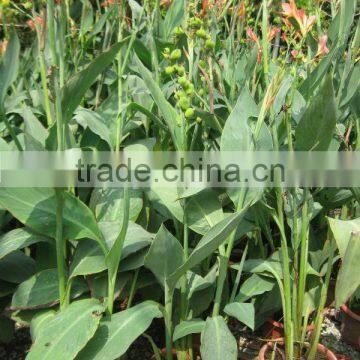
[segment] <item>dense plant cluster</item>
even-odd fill
[[[359,188],[286,188],[279,187],[259,189],[243,188],[172,189],[157,187],[143,189],[119,188],[0,188],[0,342],[10,341],[15,323],[29,325],[33,343],[27,359],[116,359],[124,356],[132,343],[142,334],[150,342],[156,359],[192,359],[199,355],[205,360],[237,359],[237,342],[228,325],[232,318],[251,331],[257,332],[270,316],[284,323],[283,338],[276,342],[289,359],[316,359],[329,284],[336,281],[335,307],[348,302],[355,310],[360,301],[359,286],[360,227]],[[360,37],[357,0],[305,1],[191,0],[2,1],[0,7],[1,40],[0,47],[0,151],[62,150],[80,148],[90,151],[118,151],[128,147],[160,151],[258,151],[357,151],[360,147],[359,49]],[[156,317],[164,326],[164,343],[156,344],[146,332]],[[306,331],[311,323],[314,331]]]

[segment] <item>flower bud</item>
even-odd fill
[[[170,55],[170,60],[174,61],[178,60],[181,56],[181,51],[180,49],[176,49],[172,51]]]
[[[189,119],[193,118],[195,113],[193,108],[188,108],[185,112],[185,118]]]

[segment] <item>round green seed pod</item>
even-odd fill
[[[175,70],[173,66],[168,66],[165,68],[165,72],[168,76],[169,75],[173,74]]]
[[[205,39],[207,35],[206,31],[202,28],[201,28],[196,31],[196,35],[200,38]]]
[[[187,86],[188,82],[188,81],[185,76],[181,76],[183,77],[178,78],[178,81],[179,85],[183,87],[184,89]]]
[[[176,65],[175,70],[179,76],[183,76],[185,73],[185,68],[182,66],[177,66]]]
[[[200,67],[205,68],[206,66],[206,62],[205,61],[201,59],[200,61],[199,59],[199,63]]]
[[[184,34],[184,30],[179,26],[178,26],[174,28],[174,35],[177,36],[182,36],[180,35]]]
[[[31,9],[32,9],[33,5],[32,2],[28,1],[24,3],[23,6],[24,8],[28,10]]]
[[[184,111],[186,111],[190,106],[190,102],[189,98],[185,97],[181,97],[179,100],[178,104],[180,108]]]
[[[193,108],[188,108],[185,112],[185,118],[189,119],[193,118],[195,113]]]
[[[186,90],[186,94],[190,96],[193,96],[195,92],[195,90],[194,85],[190,83],[187,88]]]
[[[204,96],[205,92],[203,88],[200,88],[198,92],[199,96],[202,96],[200,97]]]
[[[215,42],[210,39],[208,39],[207,41],[206,39],[205,45],[206,49],[211,50],[213,50],[215,47]]]
[[[175,61],[179,59],[180,59],[181,55],[181,51],[180,49],[176,49],[172,51],[170,55],[170,60]]]
[[[196,121],[198,124],[201,124],[202,120],[199,116],[198,118],[197,116]]]

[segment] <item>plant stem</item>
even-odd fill
[[[165,283],[164,293],[165,295],[165,315],[164,313],[165,321],[165,326],[166,348],[166,358],[167,360],[171,360],[173,359],[172,354],[172,346],[173,348],[172,339],[172,292],[169,288],[166,282]]]
[[[317,346],[319,342],[321,331],[322,324],[324,316],[323,312],[325,307],[327,296],[328,288],[330,280],[331,273],[333,260],[336,247],[336,243],[331,235],[330,238],[331,243],[330,246],[330,253],[327,266],[327,270],[325,278],[325,282],[323,284],[321,291],[320,301],[319,306],[317,311],[317,315],[315,323],[315,330],[313,334],[312,340],[312,344],[308,356],[308,360],[314,360],[316,356],[317,352]]]
[[[116,281],[118,269],[120,263],[122,252],[124,242],[128,227],[129,220],[130,194],[129,189],[126,185],[124,188],[124,201],[123,214],[124,214],[122,226],[119,234],[114,244],[106,258],[107,263],[109,268],[108,273],[108,313],[111,315],[113,312],[113,307]]]
[[[136,291],[136,285],[140,269],[139,267],[138,269],[136,269],[133,277],[131,286],[130,291],[129,297],[128,299],[127,308],[130,308],[132,304],[133,299]]]
[[[266,85],[270,84],[269,83],[268,75],[269,73],[269,65],[268,42],[267,38],[268,30],[268,11],[267,0],[263,0],[262,5],[262,50],[263,64],[263,68],[265,79]]]
[[[65,256],[64,252],[65,248],[64,246],[63,231],[63,208],[64,202],[63,193],[62,189],[55,189],[57,207],[56,208],[56,246],[57,266],[59,286],[60,309],[63,310],[66,305],[66,283],[65,260]]]

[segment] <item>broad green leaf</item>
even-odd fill
[[[153,203],[154,207],[164,206],[169,211],[171,215],[175,217],[178,221],[183,222],[183,209],[181,205],[179,200],[177,191],[170,187],[155,187],[157,186],[151,188],[151,192],[156,195],[158,199],[151,199]],[[162,211],[159,209],[161,213],[165,215],[166,211]]]
[[[98,273],[108,268],[105,262],[105,256],[98,243],[88,239],[84,239],[83,241],[79,242],[75,250],[74,257],[70,269],[70,277],[72,277]],[[151,234],[145,230],[139,225],[130,221],[125,238],[121,256],[122,260],[137,254],[141,250],[150,245],[153,239],[153,234]],[[121,228],[121,223],[117,222],[100,222],[99,226],[102,232],[108,249],[111,249]],[[122,262],[119,271],[125,271],[124,268],[132,265],[128,264]]]
[[[53,309],[41,309],[43,310],[38,310],[38,312],[32,317],[30,325],[30,332],[33,343],[43,326],[46,326],[47,322],[53,317],[56,315],[56,311]]]
[[[94,111],[89,109],[81,108],[76,111],[76,113],[74,117],[75,121],[79,123],[84,129],[88,128],[102,139],[107,142],[110,148],[113,146],[111,142],[110,135],[110,130],[103,121],[100,115]]]
[[[273,289],[274,285],[274,281],[266,277],[261,276],[257,274],[254,274],[244,281],[240,288],[239,293],[236,297],[234,301],[241,303],[257,295],[260,295]]]
[[[253,134],[248,122],[250,117],[257,117],[259,113],[259,109],[252,97],[247,87],[244,87],[238,98],[236,104],[231,113],[226,121],[221,138],[221,151],[250,151],[255,149],[256,145],[254,141]],[[255,189],[248,188],[245,198],[245,203],[250,202],[260,194],[263,190],[259,188]],[[239,195],[243,190],[239,188],[231,188],[227,190],[232,201],[237,205],[239,200]],[[264,136],[265,129],[263,125],[261,133]],[[270,149],[261,149],[265,151]]]
[[[123,193],[124,193],[122,188],[97,188],[93,190],[90,201],[90,207],[93,211],[98,222],[99,221],[119,221],[121,224],[124,216],[123,211]],[[136,220],[140,213],[143,205],[142,190],[134,189],[130,189],[130,212],[129,217],[130,221],[136,221]]]
[[[57,270],[55,269],[47,269],[38,273],[19,285],[13,296],[11,306],[14,309],[28,309],[38,307],[49,307],[55,305],[59,300],[59,286]],[[76,279],[73,283],[72,290],[72,298],[77,297],[88,290],[86,284],[82,281]]]
[[[53,242],[50,238],[37,234],[33,233],[33,232],[26,228],[17,228],[6,233],[0,236],[0,259],[12,252],[29,246],[36,243],[41,242]]]
[[[230,234],[240,223],[248,209],[247,207],[240,212],[228,216],[210,229],[202,238],[183,265],[182,265],[171,274],[167,280],[169,287],[173,289],[181,276],[198,264],[214,252],[219,246],[225,242]]]
[[[353,232],[360,232],[360,218],[355,219],[351,220],[343,220],[331,218],[327,217],[332,232],[336,242],[339,250],[340,256],[343,259],[345,256],[351,236]]]
[[[335,100],[332,75],[328,73],[316,94],[311,98],[309,103],[295,130],[296,149],[302,151],[324,151],[328,150],[332,138],[336,123],[336,114],[337,110]]]
[[[328,55],[323,58],[311,73],[302,84],[299,89],[302,96],[308,101],[312,97],[319,85],[326,75],[334,59],[338,58],[343,52],[343,48],[334,46],[333,47]],[[318,109],[321,109],[320,105]]]
[[[340,44],[341,45],[346,43],[348,39],[349,34],[353,24],[354,16],[355,16],[358,3],[356,0],[341,0],[340,3],[340,17],[339,32],[338,36]]]
[[[56,199],[54,189],[42,188],[3,188],[0,192],[0,204],[10,212],[15,217],[20,221],[32,229],[38,232],[51,237],[55,237],[56,227]],[[65,202],[63,213],[63,224],[64,238],[79,239],[88,237],[99,242],[102,247],[104,246],[102,235],[98,227],[93,214],[87,206],[77,198],[69,193],[64,192]]]
[[[126,44],[128,39],[127,38],[122,41],[114,45],[108,50],[102,53],[96,58],[83,70],[78,73],[67,82],[62,89],[62,99],[63,121],[68,122],[81,102],[86,92],[92,84],[97,78],[99,74],[103,72],[113,61],[115,57],[124,44]]]
[[[70,277],[75,277],[81,275],[86,275],[98,273],[104,271],[107,267],[105,263],[105,257],[103,252],[96,242],[88,239],[84,239],[83,241],[79,242],[75,250],[73,259],[70,268]]]
[[[0,110],[2,109],[5,97],[9,88],[12,84],[16,78],[19,66],[19,61],[20,45],[19,40],[15,32],[11,32],[10,40],[7,45],[6,51],[1,59],[0,66]]]
[[[279,114],[282,108],[282,107],[285,103],[286,97],[289,91],[294,80],[294,79],[291,75],[287,75],[283,80],[274,101],[273,108],[275,114]]]
[[[208,317],[206,321],[205,326],[201,334],[201,346],[200,350],[202,359],[205,360],[236,360],[238,351],[237,348],[237,342],[227,326],[222,316],[218,316],[216,317]]]
[[[185,2],[184,0],[178,0],[172,2],[169,8],[166,12],[166,14],[164,22],[164,31],[165,29],[164,39],[168,39],[171,35],[175,27],[181,25],[181,22],[182,24],[184,18]]]
[[[340,103],[339,105],[341,108],[347,106],[351,101],[355,95],[359,90],[360,86],[360,64],[356,63],[347,77],[345,81],[344,88],[343,86],[342,91],[340,99]]]
[[[151,72],[144,66],[137,56],[135,58],[139,73],[144,81],[150,92],[155,102],[159,108],[169,129],[171,135],[175,146],[177,150],[183,150],[183,145],[181,137],[180,129],[178,126],[178,116],[179,116],[177,112],[166,99],[162,91],[156,82],[153,80]]]
[[[24,281],[34,274],[36,270],[36,264],[34,260],[23,252],[19,250],[15,250],[1,259],[0,262],[0,279],[12,283],[20,283]]]
[[[169,275],[179,268],[183,263],[183,249],[179,241],[162,225],[159,230],[150,248],[145,260],[145,266],[152,271],[155,276],[161,285],[164,286],[164,284]]]
[[[248,124],[248,119],[251,117],[258,117],[259,109],[246,86],[242,91],[238,99],[234,108],[226,121],[221,138],[221,151],[247,151],[252,150],[253,142],[251,129]]]
[[[190,319],[192,320],[182,321],[175,327],[173,335],[173,341],[176,341],[181,338],[191,334],[200,333],[203,331],[205,325],[205,321],[201,319]]]
[[[221,205],[219,200],[215,191],[211,189],[206,189],[198,194],[190,198],[186,205],[186,214],[188,222],[189,227],[196,232],[203,235],[213,226],[217,223],[223,219],[223,214]]]
[[[162,314],[157,303],[150,301],[146,301],[131,308],[112,315],[111,318],[104,318],[101,322],[99,327],[94,336],[76,358],[78,360],[110,360],[117,359],[126,352],[130,345],[142,334],[143,334],[150,325],[154,318],[160,318]]]
[[[31,108],[23,104],[20,109],[16,109],[14,112],[18,113],[22,117],[24,121],[25,129],[25,145],[31,136],[32,142],[36,142],[39,147],[40,144],[41,149],[39,150],[44,150],[46,140],[48,136],[48,132],[42,124],[37,118],[34,114]],[[33,150],[37,150],[36,148]]]
[[[335,295],[336,307],[339,307],[347,301],[349,297],[353,294],[360,285],[360,261],[359,263],[360,255],[360,231],[352,232],[346,250],[345,255],[342,261],[342,264],[339,271],[336,283]]]
[[[123,246],[121,259],[123,259],[132,254],[150,245],[154,238],[154,234],[149,233],[139,225],[133,222],[129,221],[125,238]],[[100,222],[99,227],[103,235],[108,249],[112,248],[118,235],[121,228],[121,223],[117,222]]]
[[[224,312],[228,315],[235,318],[239,321],[247,326],[251,329],[254,330],[255,324],[255,309],[253,304],[252,303],[248,303],[232,302],[234,303],[227,304],[224,309]]]
[[[70,304],[67,308],[48,320],[41,328],[37,336],[36,340],[26,358],[28,360],[53,360],[74,359],[79,352],[88,342],[92,338],[98,327],[104,308],[97,299],[84,299]]]
[[[203,277],[191,271],[188,271],[187,274],[188,285],[187,289],[188,293],[188,300],[189,298],[190,300],[194,293],[201,291],[215,284],[218,272],[218,266],[219,265],[215,264],[205,277]]]

